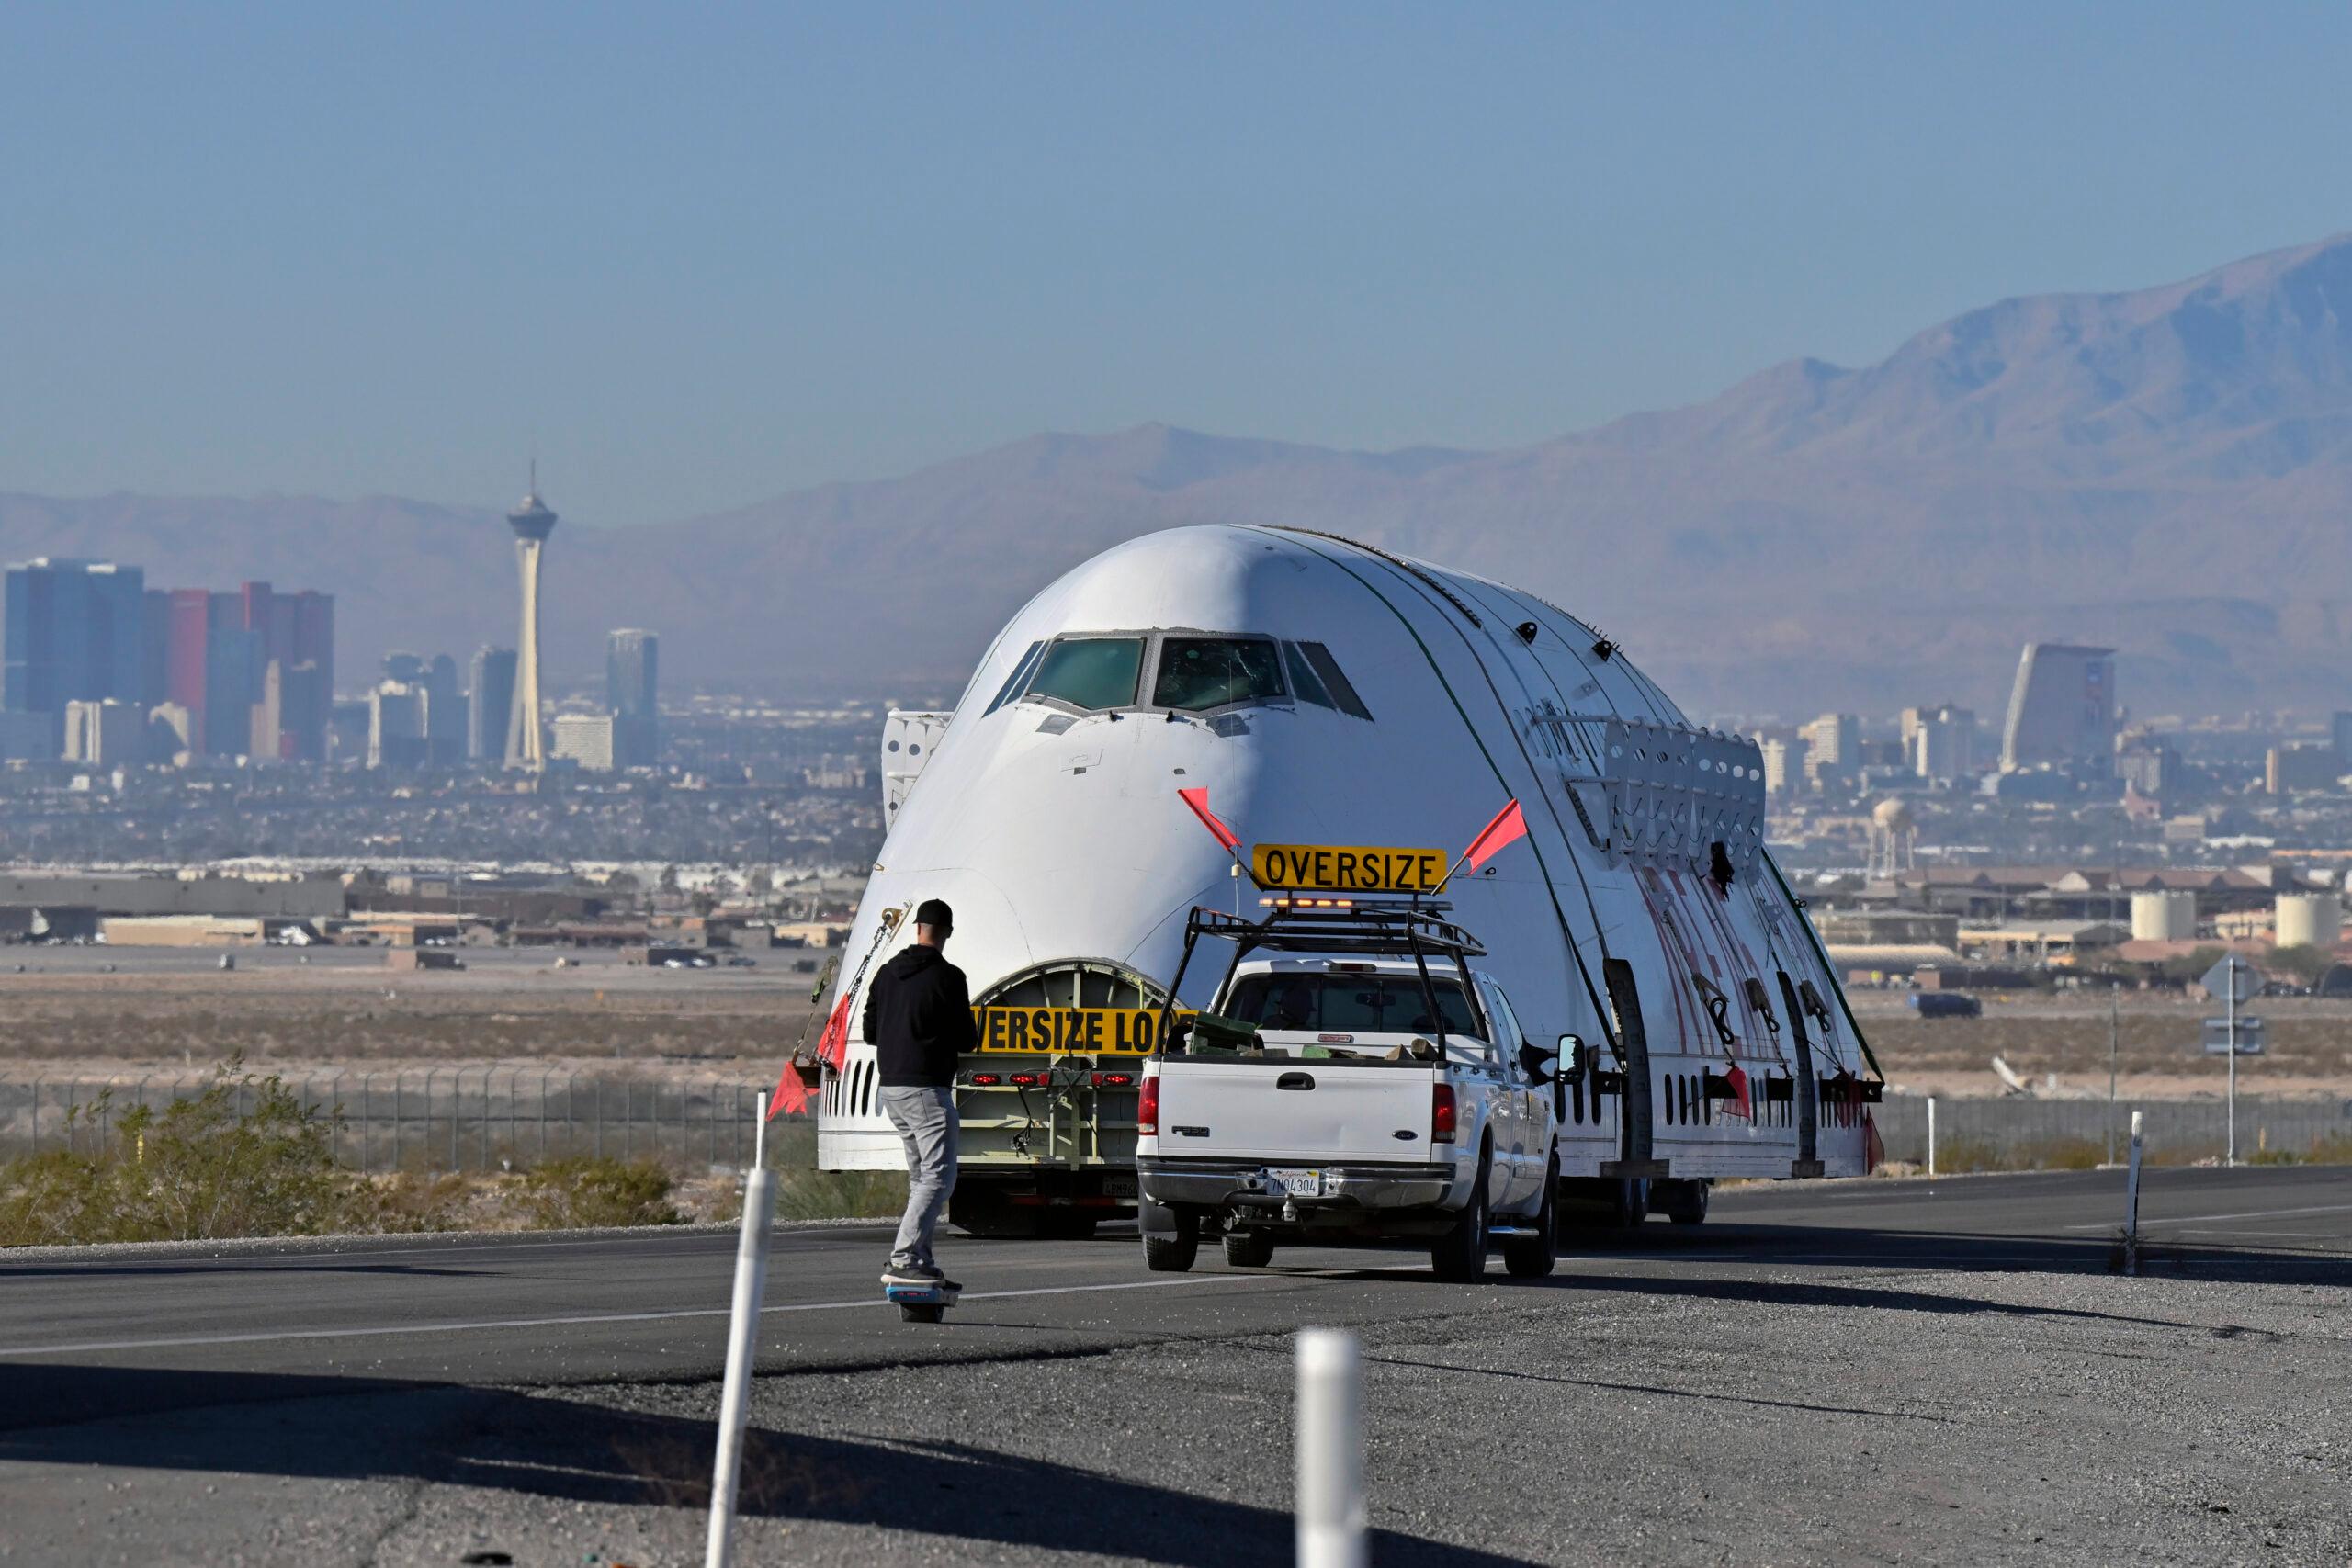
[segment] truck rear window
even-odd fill
[[[1342,974],[1273,973],[1247,976],[1238,980],[1221,1013],[1267,1031],[1433,1034],[1437,1032],[1418,976],[1372,976]],[[1476,1035],[1480,1032],[1457,982],[1432,976],[1431,985],[1444,1015],[1444,1028],[1448,1033]]]

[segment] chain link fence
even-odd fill
[[[572,1156],[654,1159],[682,1169],[704,1166],[745,1168],[752,1157],[760,1082],[724,1077],[663,1078],[518,1066],[469,1066],[394,1071],[323,1070],[282,1076],[305,1104],[341,1113],[334,1142],[339,1160],[360,1171],[492,1171]],[[209,1073],[0,1077],[0,1160],[68,1146],[92,1151],[122,1112],[142,1104],[160,1113],[175,1099],[195,1097],[217,1081]],[[254,1090],[237,1089],[242,1110],[253,1109]]]
[[[2141,1111],[2149,1156],[2170,1164],[2221,1157],[2229,1139],[2226,1100],[2082,1100],[1936,1098],[1939,1168],[1955,1170],[1977,1168],[2030,1168],[2121,1158],[2127,1145],[2131,1113]],[[2301,1158],[2326,1149],[2342,1156],[2352,1142],[2352,1100],[2239,1096],[2236,1113],[2237,1150],[2241,1161],[2260,1155]],[[1888,1096],[1876,1119],[1889,1159],[1922,1163],[1926,1156],[1927,1096]]]

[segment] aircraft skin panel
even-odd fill
[[[1778,1007],[1777,966],[1817,987],[1844,1028],[1809,1032],[1820,1073],[1857,1058],[1849,1018],[1812,943],[1791,940],[1802,913],[1760,864],[1725,897],[1697,871],[1639,867],[1594,848],[1566,783],[1595,771],[1601,714],[1681,724],[1681,715],[1619,654],[1597,659],[1586,624],[1509,587],[1310,533],[1238,525],[1173,529],[1122,544],[1066,573],[1032,598],[990,644],[891,827],[848,940],[837,1000],[876,941],[884,911],[942,897],[958,911],[949,956],[966,970],[975,995],[1042,964],[1108,956],[1164,985],[1179,959],[1184,912],[1195,904],[1254,913],[1260,895],[1177,797],[1179,788],[1206,787],[1211,808],[1250,843],[1370,844],[1458,851],[1509,799],[1521,801],[1529,839],[1447,890],[1457,918],[1490,948],[1485,963],[1535,1039],[1575,1032],[1606,1052],[1615,1032],[1600,967],[1611,957],[1631,964],[1650,1042],[1654,1104],[1660,1109],[1730,1061],[1687,973],[1697,964],[1726,997],[1740,1060],[1760,1069],[1775,1047],[1742,982],[1757,977]],[[1142,636],[1188,632],[1323,643],[1372,715],[1369,720],[1295,698],[1193,716],[1151,707],[1148,658],[1135,705],[1105,712],[1020,697],[986,711],[1036,643],[1079,634]],[[1693,1174],[1784,1174],[1798,1136],[1793,1118],[1681,1120],[1653,1115],[1654,1151]],[[854,1005],[849,1071],[828,1084],[820,1115],[820,1162],[832,1169],[899,1164],[898,1143],[877,1112]],[[1578,1175],[1620,1154],[1617,1097],[1562,1128],[1564,1165]],[[1826,1166],[1860,1165],[1860,1132],[1824,1111],[1818,1142]],[[1182,1002],[1204,1003],[1222,969],[1207,962],[1187,977]],[[876,967],[912,933],[900,929],[872,959]]]

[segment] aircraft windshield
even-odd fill
[[[1277,972],[1247,976],[1238,980],[1221,1015],[1269,1031],[1435,1034],[1419,976]],[[1458,982],[1431,976],[1431,981],[1449,1034],[1479,1034]]]
[[[1140,637],[1090,637],[1056,640],[1044,653],[1026,695],[1057,699],[1080,708],[1093,710],[1134,705],[1136,702],[1144,644]]]
[[[1282,698],[1285,694],[1275,644],[1265,639],[1170,637],[1162,640],[1152,705],[1185,711],[1199,711],[1236,703]]]

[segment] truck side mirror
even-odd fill
[[[1559,1037],[1557,1057],[1557,1073],[1562,1078],[1571,1080],[1580,1078],[1588,1065],[1586,1057],[1586,1045],[1580,1036],[1567,1032]]]

